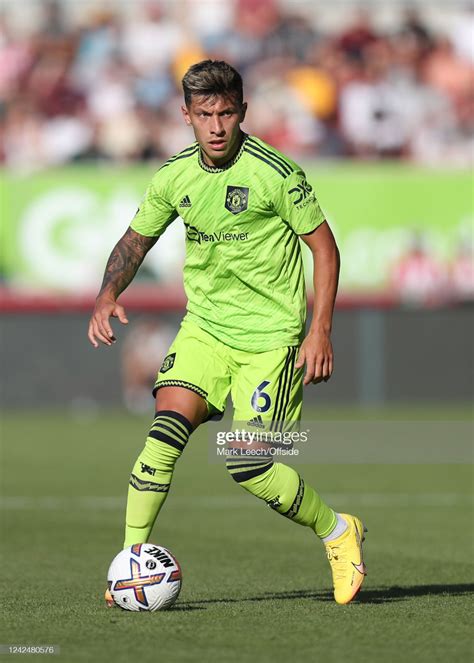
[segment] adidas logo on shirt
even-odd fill
[[[191,207],[192,204],[190,199],[188,195],[186,195],[181,201],[179,204],[179,208],[187,208]]]
[[[254,426],[258,428],[265,429],[265,425],[264,424],[261,415],[258,415],[258,416],[248,421],[247,424],[249,426]]]

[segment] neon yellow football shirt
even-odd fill
[[[155,174],[131,226],[133,230],[145,236],[159,237],[179,215],[186,226],[186,257],[184,269],[184,286],[188,301],[186,317],[228,346],[249,352],[263,352],[286,346],[298,345],[302,338],[306,313],[306,300],[302,258],[298,235],[311,232],[324,221],[324,215],[302,169],[294,162],[258,138],[244,134],[241,146],[234,158],[223,167],[209,167],[202,159],[199,146],[196,142],[168,160]]]

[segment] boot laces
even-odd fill
[[[341,579],[345,578],[347,569],[346,557],[343,551],[340,546],[332,546],[328,544],[326,547],[327,557],[331,565],[334,575],[336,579]]]

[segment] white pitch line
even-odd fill
[[[419,493],[415,494],[403,493],[327,493],[322,496],[329,503],[337,507],[362,506],[376,508],[399,507],[437,507],[474,506],[474,500],[472,495],[459,493]],[[26,496],[2,496],[0,500],[0,510],[8,511],[25,510],[37,511],[58,510],[125,510],[125,496],[86,496],[62,498],[55,496],[30,497]],[[174,496],[167,502],[167,508],[180,508],[184,506],[188,509],[230,509],[253,508],[261,503],[257,500],[252,500],[250,496],[232,497],[224,496],[196,496],[192,497]]]

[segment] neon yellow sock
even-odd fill
[[[281,463],[275,463],[264,461],[242,463],[242,459],[234,461],[229,460],[227,466],[233,478],[243,487],[251,493],[263,500],[279,513],[302,525],[311,527],[320,538],[327,536],[335,527],[337,520],[336,514],[321,498],[317,492],[302,479],[294,469]]]
[[[159,411],[156,415],[144,448],[140,454],[133,468],[129,484],[127,504],[124,548],[134,544],[147,542],[149,536],[157,516],[165,502],[170,486],[175,464],[184,449],[192,429],[190,422],[184,416],[172,411]]]

